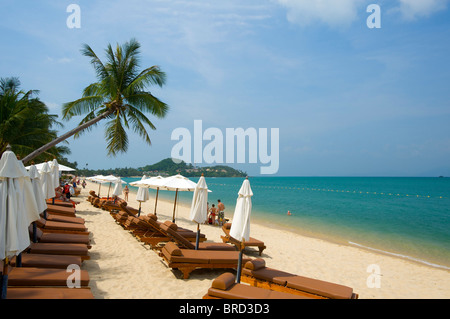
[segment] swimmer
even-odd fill
[[[287,213],[288,216],[291,216],[291,212],[289,210]]]

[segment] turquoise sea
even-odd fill
[[[312,237],[316,237],[344,244],[352,245],[408,259],[435,267],[450,270],[450,178],[354,177],[249,177],[254,196],[252,198],[252,221],[288,230]],[[216,204],[219,198],[226,206],[226,216],[232,217],[239,189],[244,178],[206,178],[208,188],[213,191],[209,195],[209,204]],[[190,204],[193,192],[179,192],[179,200],[186,204]],[[174,201],[174,192],[160,191],[160,197]],[[128,182],[139,180],[138,178],[123,178]],[[150,196],[155,195],[156,191],[150,189]],[[199,178],[192,178],[196,183]],[[292,215],[287,215],[288,209]]]

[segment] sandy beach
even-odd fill
[[[267,247],[262,254],[267,266],[304,276],[332,282],[352,287],[361,299],[435,299],[450,298],[450,272],[418,264],[410,261],[365,250],[361,248],[336,244],[319,239],[302,236],[266,225],[251,223],[251,236],[264,241]],[[86,200],[89,190],[98,190],[98,184],[89,183],[74,200],[81,202],[76,206],[77,216],[84,218],[91,235],[92,247],[90,251],[91,259],[84,262],[83,269],[88,271],[91,279],[90,286],[96,299],[164,299],[168,298],[199,299],[206,293],[213,279],[226,270],[194,270],[188,280],[183,280],[181,272],[168,269],[157,253],[136,239],[113,220],[109,212],[94,207]],[[189,220],[189,207],[179,205],[177,212],[177,225],[196,231],[196,223]],[[172,220],[173,202],[158,200],[158,220]],[[222,242],[220,236],[224,234],[219,226],[201,225],[201,230],[211,242]],[[142,213],[153,212],[154,199],[150,200],[142,204]],[[136,209],[140,206],[131,192],[127,204]],[[247,256],[258,258],[257,251],[249,249]],[[380,270],[379,275],[371,271]],[[232,216],[232,212],[228,212],[228,216]]]

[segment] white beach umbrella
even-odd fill
[[[101,175],[97,175],[90,177],[86,178],[86,179],[99,184],[98,195],[100,198],[100,192],[101,184],[104,183],[108,183],[104,179],[105,176]]]
[[[251,197],[254,196],[249,183],[248,176],[244,181],[239,191],[234,214],[233,216],[232,225],[230,229],[230,236],[236,240],[240,242],[239,247],[240,252],[239,256],[238,267],[237,281],[239,284],[240,280],[242,261],[242,253],[243,245],[245,248],[245,241],[249,241],[250,231],[250,219],[252,207]]]
[[[53,180],[51,168],[47,162],[45,162],[40,171],[41,177],[42,187],[43,193],[45,198],[48,199],[52,198],[56,196],[54,183]]]
[[[147,202],[145,201],[149,200],[149,192],[147,187],[141,186],[138,189],[136,197],[136,199],[139,203],[139,211],[138,216],[140,216],[141,210],[141,206],[142,202]],[[144,174],[140,181],[148,179],[147,178],[147,176],[145,175]]]
[[[59,165],[56,159],[56,157],[50,164],[50,168],[52,172],[54,189],[55,188],[57,188],[60,184],[60,174]]]
[[[45,197],[42,190],[41,176],[38,171],[35,165],[32,164],[29,168],[29,169],[28,173],[30,177],[34,195],[36,200],[38,211],[40,213],[44,212],[47,208],[47,205]],[[36,242],[37,240],[36,236],[37,234],[36,224],[34,222],[33,224],[33,242]]]
[[[140,187],[144,187],[149,188],[156,189],[156,196],[155,203],[154,214],[157,215],[157,206],[159,191],[159,189],[163,187],[166,178],[159,176],[154,176],[156,177],[151,177],[146,179],[142,179],[139,181],[134,182],[130,183],[131,186]]]
[[[200,224],[205,222],[207,219],[207,208],[208,188],[203,174],[202,174],[195,188],[191,205],[190,216],[191,220],[197,223],[196,251],[198,249],[200,232]]]
[[[123,190],[122,185],[124,182],[126,185],[126,182],[122,180],[121,179],[120,177],[116,177],[116,181],[114,183],[115,186],[112,194],[113,196],[117,196],[121,195]]]
[[[72,168],[59,163],[58,164],[58,168],[60,172],[63,171],[74,171],[76,170]],[[41,170],[45,163],[39,163],[34,165],[37,169],[39,171]],[[26,169],[29,170],[31,166],[32,165],[28,166],[27,165]]]
[[[178,192],[181,191],[194,191],[196,187],[196,183],[183,176],[179,174],[169,177],[165,180],[163,185],[163,189],[174,191],[176,192],[175,197],[172,222],[176,223],[175,222],[175,213],[177,202]]]
[[[19,254],[30,245],[30,241],[28,231],[28,226],[34,221],[40,218],[32,189],[30,177],[25,169],[17,159],[15,155],[8,146],[6,151],[2,155],[0,162],[0,260],[4,260],[4,266],[2,278],[1,298],[6,298],[6,292],[8,276],[8,259]]]
[[[38,209],[40,213],[47,209],[47,205],[46,200],[44,194],[42,190],[41,176],[38,171],[35,165],[31,165],[29,169],[28,173],[30,177],[33,190],[35,196]]]

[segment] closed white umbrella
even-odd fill
[[[238,193],[238,196],[230,230],[230,237],[231,237],[240,242],[239,247],[240,252],[239,256],[238,267],[237,282],[240,282],[241,271],[242,261],[242,250],[245,245],[245,241],[249,241],[250,231],[250,219],[252,208],[252,203],[251,198],[253,195],[248,178],[248,176],[244,181]]]
[[[52,170],[53,182],[54,188],[57,188],[60,184],[60,174],[59,165],[56,159],[56,158],[51,162],[50,166],[51,172]]]
[[[44,212],[47,208],[47,205],[46,200],[42,191],[41,175],[39,173],[35,165],[32,164],[29,168],[29,169],[28,173],[30,177],[34,195],[36,200],[38,211],[40,213]],[[36,225],[37,224],[33,223],[33,242],[37,242],[37,236],[36,238],[37,232]]]
[[[35,165],[31,165],[29,171],[28,171],[31,181],[31,183],[36,200],[37,205],[39,213],[40,213],[47,209],[47,206],[45,197],[42,190],[41,176],[38,171]]]
[[[0,259],[4,261],[4,266],[1,284],[1,298],[6,298],[6,292],[8,277],[8,259],[19,254],[30,245],[30,241],[28,233],[28,226],[39,217],[29,175],[8,146],[6,151],[2,155],[0,162]]]
[[[51,168],[47,162],[45,162],[40,171],[42,184],[43,193],[45,198],[48,199],[52,198],[56,196],[54,183],[53,180]]]
[[[139,181],[134,182],[130,183],[131,186],[140,187],[144,187],[149,188],[156,189],[156,196],[155,203],[154,214],[157,215],[157,206],[159,191],[159,189],[163,187],[166,178],[159,176],[154,176],[156,177],[151,177],[146,179],[142,179]]]
[[[146,201],[149,200],[149,192],[147,187],[141,186],[138,189],[136,197],[136,199],[139,203],[139,211],[138,216],[140,216],[141,210],[141,203]],[[145,174],[141,179],[141,181],[147,179],[147,177]]]
[[[122,184],[125,183],[126,185],[126,182],[122,180],[121,179],[120,177],[116,177],[116,179],[114,183],[115,186],[113,191],[112,196],[118,196],[122,194],[122,189],[123,191]]]
[[[190,219],[197,223],[196,251],[198,249],[200,232],[200,224],[205,222],[207,219],[207,207],[208,189],[203,173],[202,174],[198,182],[194,191],[191,207],[190,214]]]

